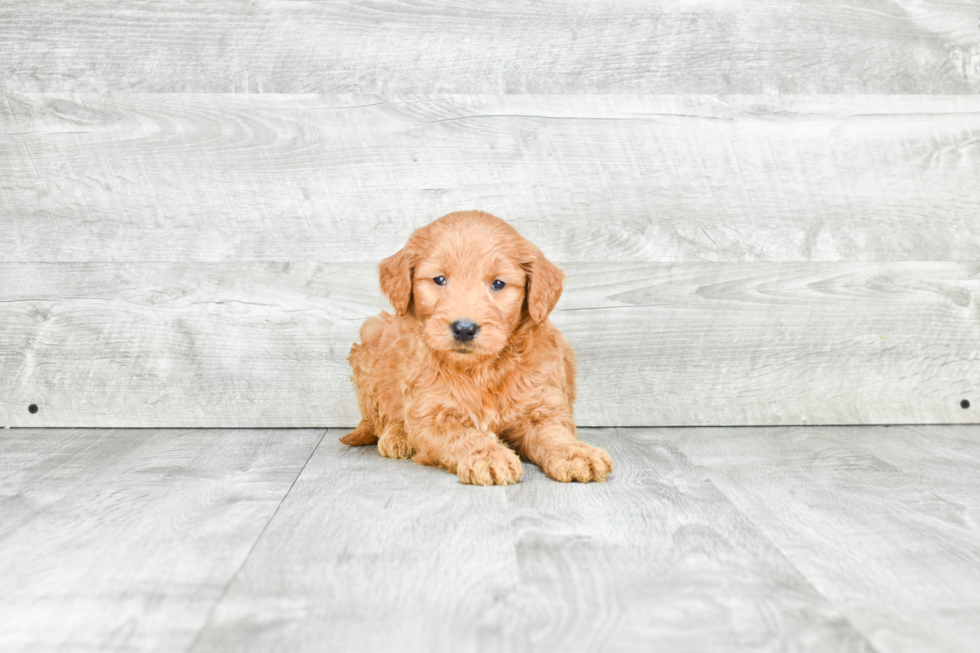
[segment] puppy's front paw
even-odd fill
[[[519,457],[511,450],[502,444],[475,449],[464,456],[459,462],[456,469],[457,475],[461,483],[487,486],[515,484],[520,480],[523,471]]]
[[[547,476],[555,480],[563,482],[580,481],[578,482],[604,481],[607,475],[612,472],[613,466],[611,458],[607,452],[582,442],[576,442],[568,444],[563,444],[548,452],[543,468]]]
[[[397,428],[393,428],[384,432],[378,440],[378,449],[382,456],[397,459],[406,459],[410,458],[415,454],[415,450],[408,441],[403,429]]]

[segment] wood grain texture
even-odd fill
[[[495,488],[462,487],[453,475],[402,461],[383,460],[373,448],[345,448],[327,435],[212,616],[192,651],[320,651],[326,642],[337,651],[599,651],[653,650],[730,651],[733,642],[745,642],[751,650],[866,651],[866,641],[730,505],[663,437],[658,443],[628,435],[590,431],[586,438],[611,450],[621,465],[605,485],[558,484],[528,464],[521,485]]]
[[[705,263],[672,265],[584,264],[567,266],[566,292],[552,317],[577,350],[580,371],[576,421],[583,426],[810,424],[979,422],[980,265],[973,263]],[[0,317],[7,345],[0,350],[0,425],[25,426],[354,426],[358,415],[346,357],[364,319],[386,307],[372,264],[293,263],[0,264]]]
[[[322,651],[325,646],[335,651],[525,651],[520,605],[515,600],[519,580],[512,537],[507,520],[505,495],[495,489],[461,485],[455,475],[407,461],[381,458],[375,447],[350,448],[336,441],[345,431],[331,431],[326,435],[257,546],[215,610],[191,651]]]
[[[304,260],[376,262],[400,248],[411,230],[453,210],[480,208],[504,217],[558,262],[980,260],[980,96],[730,97],[586,96],[333,96],[91,95],[71,96],[7,94],[0,99],[0,243],[4,261],[183,261]]]
[[[323,431],[150,431],[13,429],[0,431],[0,627],[0,649],[7,652],[85,651],[181,651],[187,648],[207,619],[208,612],[240,567],[322,436]]]
[[[770,542],[764,538],[672,443],[672,431],[591,430],[583,431],[583,439],[608,450],[616,463],[613,477],[603,485],[555,484],[530,464],[523,482],[506,490],[515,536],[517,559],[520,566],[523,614],[532,651],[871,651],[866,641],[836,608],[824,600]]]
[[[528,462],[521,484],[504,488],[465,487],[443,471],[381,457],[373,448],[347,448],[335,441],[342,431],[0,430],[0,645],[4,651],[334,650],[339,651],[734,651],[972,651],[980,633],[979,426],[581,430],[582,439],[610,450],[618,467],[605,484],[556,484]]]
[[[977,484],[977,428],[922,427],[915,429],[872,427],[860,429],[791,428],[787,429],[710,429],[677,431],[672,440],[819,591],[843,611],[848,620],[880,651],[973,651],[980,636],[980,488]]]
[[[0,350],[4,376],[3,409],[9,425],[20,425],[24,416],[42,418],[27,426],[46,424],[108,426],[115,424],[146,426],[246,426],[344,425],[357,422],[357,407],[346,358],[364,319],[386,305],[377,287],[376,272],[365,264],[353,276],[345,266],[307,263],[209,264],[97,264],[1,265],[5,288],[31,289],[27,294],[4,293],[0,308],[12,346]],[[40,410],[32,416],[26,408],[35,403]]]
[[[454,0],[403,2],[372,0],[340,3],[261,1],[244,5],[226,0],[198,3],[127,2],[124,8],[105,0],[81,4],[57,0],[7,0],[0,11],[0,56],[3,85],[13,91],[259,92],[646,93],[968,93],[980,91],[980,39],[975,2],[963,1],[861,0],[844,4],[836,3],[693,0],[688,2],[553,0],[531,3],[493,0],[476,4]]]
[[[569,287],[581,290],[569,293],[554,319],[575,346],[580,360],[581,390],[577,404],[586,408],[586,424],[648,425],[859,424],[977,422],[980,416],[974,408],[964,410],[960,404],[964,398],[976,405],[980,332],[980,265],[973,263],[862,263],[710,264],[664,266],[590,265],[570,270]]]

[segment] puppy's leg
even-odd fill
[[[544,422],[532,425],[515,439],[515,443],[522,455],[541,467],[550,478],[563,482],[579,481],[584,482],[597,481],[602,482],[613,469],[613,465],[610,455],[605,451],[580,441],[576,437],[564,424],[556,422]]]
[[[374,426],[379,423],[379,410],[373,373],[374,361],[377,355],[377,345],[384,327],[384,320],[380,315],[365,320],[360,332],[362,343],[354,343],[351,348],[348,360],[352,368],[352,381],[354,385],[362,419],[355,430],[340,439],[342,443],[352,446],[361,446],[375,444],[379,440]]]
[[[398,459],[404,459],[411,458],[415,453],[414,449],[408,440],[403,424],[399,422],[392,422],[385,429],[378,440],[378,449],[382,456]]]
[[[362,419],[357,428],[340,439],[341,443],[352,446],[361,446],[375,444],[378,440],[372,424],[366,420]]]
[[[515,484],[519,481],[523,472],[519,457],[491,433],[468,427],[460,423],[448,420],[436,425],[414,426],[411,437],[419,454],[414,458],[418,463],[439,466],[457,474],[461,483],[487,486]]]

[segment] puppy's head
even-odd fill
[[[538,325],[545,321],[561,295],[564,275],[533,245],[502,220],[486,213],[474,211],[451,213],[416,231],[402,250],[382,262],[379,269],[381,288],[399,314],[412,316],[422,324],[423,339],[430,349],[450,355],[460,362],[497,355],[505,347],[511,334],[526,320]]]

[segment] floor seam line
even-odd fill
[[[291,493],[297,481],[308,466],[309,462],[319,448],[329,429],[325,428],[316,444],[298,472],[260,532],[256,537],[241,563],[229,579],[220,593],[211,605],[206,618],[200,629],[185,650],[189,653],[196,647],[200,639],[212,621],[216,609],[226,596],[228,591],[247,563],[258,544],[261,541],[278,512]]]
[[[871,653],[880,653],[879,649],[875,647],[863,630],[855,625],[843,607],[839,605],[814,586],[811,580],[786,554],[772,539],[765,534],[751,517],[741,510],[728,494],[717,484],[705,468],[695,463],[686,454],[680,446],[676,448],[686,458],[692,466],[699,470],[703,477],[725,500],[738,515],[744,519],[763,540],[769,544],[800,577],[806,585],[818,596],[839,612],[842,619],[852,628],[853,632],[863,640]]]
[[[513,554],[514,564],[514,595],[519,602],[523,597],[523,577],[518,549],[518,537],[514,522],[513,503],[509,496],[508,488],[515,487],[524,482],[523,477],[517,484],[509,486],[502,486],[503,506],[503,512],[509,534],[509,544]],[[532,650],[530,634],[528,629],[526,616],[521,614],[521,629],[524,635],[523,640],[526,646],[525,650]],[[529,460],[522,458],[521,462],[522,466],[526,463],[531,464]]]

